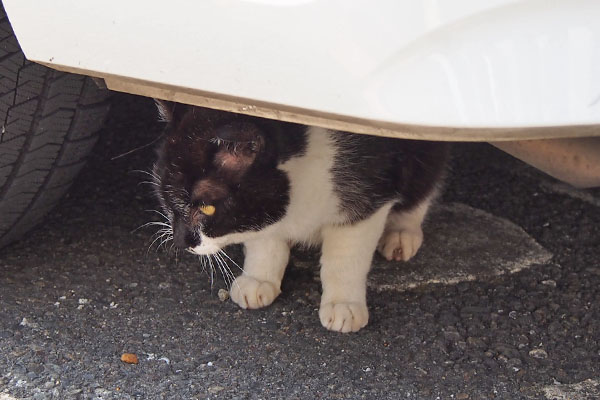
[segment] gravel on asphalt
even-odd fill
[[[429,285],[404,291],[369,291],[370,324],[358,333],[343,335],[325,331],[316,317],[321,286],[310,269],[291,265],[283,282],[283,294],[265,310],[245,311],[218,296],[225,283],[218,275],[212,282],[195,257],[150,245],[154,231],[138,227],[152,219],[156,205],[142,170],[149,170],[155,152],[150,146],[115,160],[111,158],[152,141],[160,132],[151,100],[116,94],[113,111],[90,161],[65,200],[40,227],[22,241],[0,251],[0,392],[9,398],[48,399],[260,399],[270,398],[437,399],[546,399],[548,386],[597,382],[600,377],[600,233],[600,190],[577,191],[578,197],[557,189],[553,180],[486,144],[456,144],[442,203],[459,202],[513,222],[554,255],[551,261],[512,274],[453,285]],[[130,364],[120,361],[122,353],[135,353],[140,363]],[[240,248],[231,249],[231,256],[241,264]],[[586,385],[591,397],[597,385]]]

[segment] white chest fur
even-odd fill
[[[325,225],[330,224],[343,223],[345,219],[339,212],[339,199],[335,193],[331,170],[336,155],[333,143],[328,131],[322,128],[312,127],[307,130],[307,146],[305,154],[301,157],[292,158],[278,168],[287,173],[290,183],[290,202],[283,219],[272,226],[270,230],[294,242],[315,243],[320,242],[320,229]]]
[[[197,254],[212,254],[229,244],[246,242],[250,240],[274,238],[294,243],[317,244],[321,242],[321,229],[328,225],[344,223],[347,218],[339,213],[339,198],[335,193],[331,170],[336,155],[336,151],[330,133],[324,128],[310,127],[307,132],[307,146],[304,155],[292,158],[278,167],[288,175],[290,185],[289,202],[286,213],[282,219],[258,232],[254,231],[230,234],[216,238],[210,238],[203,235],[201,244],[192,250]]]

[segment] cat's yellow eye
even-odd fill
[[[204,205],[199,208],[202,213],[208,216],[212,216],[215,213],[216,209],[214,206],[210,205]]]

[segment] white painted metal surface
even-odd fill
[[[88,71],[98,76],[114,75],[139,79],[149,83],[193,89],[243,99],[385,123],[451,127],[519,127],[600,124],[600,0],[351,0],[233,0],[211,1],[110,0],[98,1],[66,0],[2,0],[21,45],[29,59]]]

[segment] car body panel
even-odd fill
[[[600,135],[600,3],[596,0],[508,0],[400,1],[284,0],[172,1],[144,0],[88,2],[73,0],[2,0],[26,57],[52,67],[104,78],[111,89],[255,115],[363,133],[423,139],[450,140],[506,140]]]

